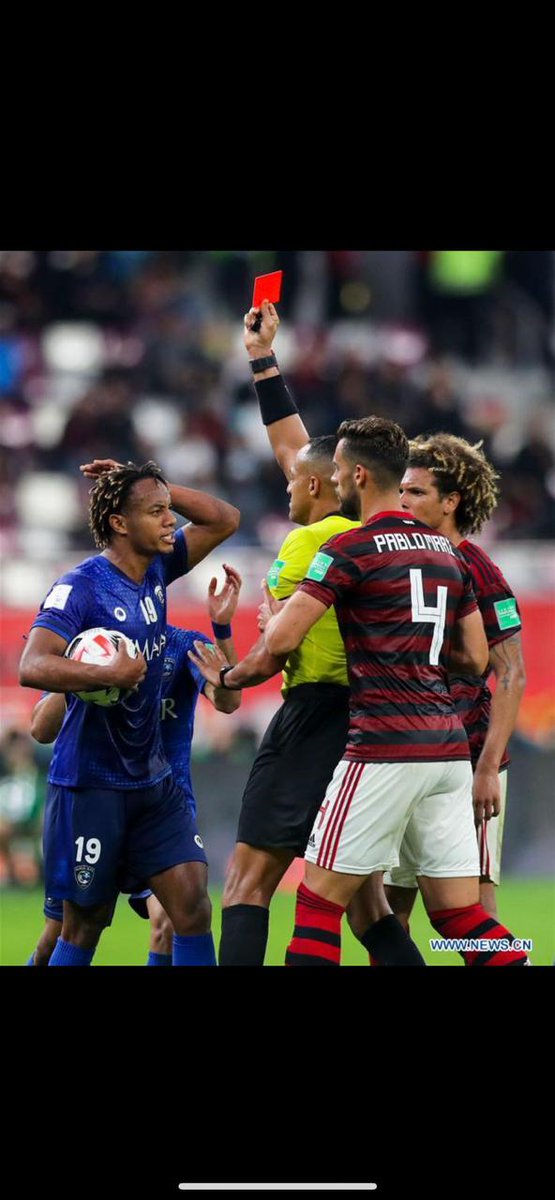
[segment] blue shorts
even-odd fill
[[[147,904],[148,898],[153,895],[152,889],[145,889],[140,892],[135,892],[128,897],[128,903],[136,914],[143,919],[149,919],[149,914]]]
[[[58,900],[51,896],[46,895],[43,909],[45,917],[63,924],[63,900]],[[105,926],[107,928],[111,925],[115,908],[115,902],[111,915]]]
[[[45,891],[49,901],[65,899],[82,906],[93,906],[115,900],[119,892],[139,892],[145,888],[151,877],[182,862],[195,861],[207,862],[203,844],[183,792],[169,775],[155,785],[141,790],[69,788],[49,783],[44,819],[44,861]]]

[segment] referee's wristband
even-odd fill
[[[275,354],[273,351],[268,355],[250,361],[250,364],[253,374],[261,373],[264,371],[278,366]]]
[[[214,635],[217,640],[225,640],[232,637],[232,629],[231,624],[218,624],[214,622],[211,622]]]
[[[269,425],[290,415],[298,414],[299,411],[280,374],[254,383],[264,425]]]

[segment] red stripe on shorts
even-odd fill
[[[363,770],[365,763],[355,762],[349,766],[332,811],[329,823],[325,834],[317,864],[327,869],[331,869],[337,849],[336,829],[340,833],[353,795]]]
[[[324,866],[324,859],[326,858],[328,850],[328,844],[336,806],[341,803],[344,792],[348,788],[353,773],[357,765],[356,763],[349,763],[342,783],[337,796],[329,813],[328,824],[325,830],[317,860],[317,865]]]

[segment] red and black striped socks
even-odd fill
[[[528,961],[527,954],[523,951],[515,951],[510,948],[515,939],[506,927],[488,913],[480,903],[465,907],[429,912],[428,916],[431,923],[441,936],[446,939],[461,939],[486,942],[492,945],[486,949],[475,949],[455,947],[462,956],[467,966],[519,966],[526,965]],[[500,942],[508,943],[508,948],[500,949]]]
[[[326,900],[312,892],[301,882],[297,892],[294,933],[286,953],[286,966],[339,966],[341,949],[341,920],[345,910],[342,906]]]

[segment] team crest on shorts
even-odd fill
[[[199,834],[197,832],[194,837],[194,841],[197,846],[204,849],[203,842]]]
[[[74,873],[77,884],[84,890],[91,884],[95,874],[94,868],[86,866],[76,867]]]

